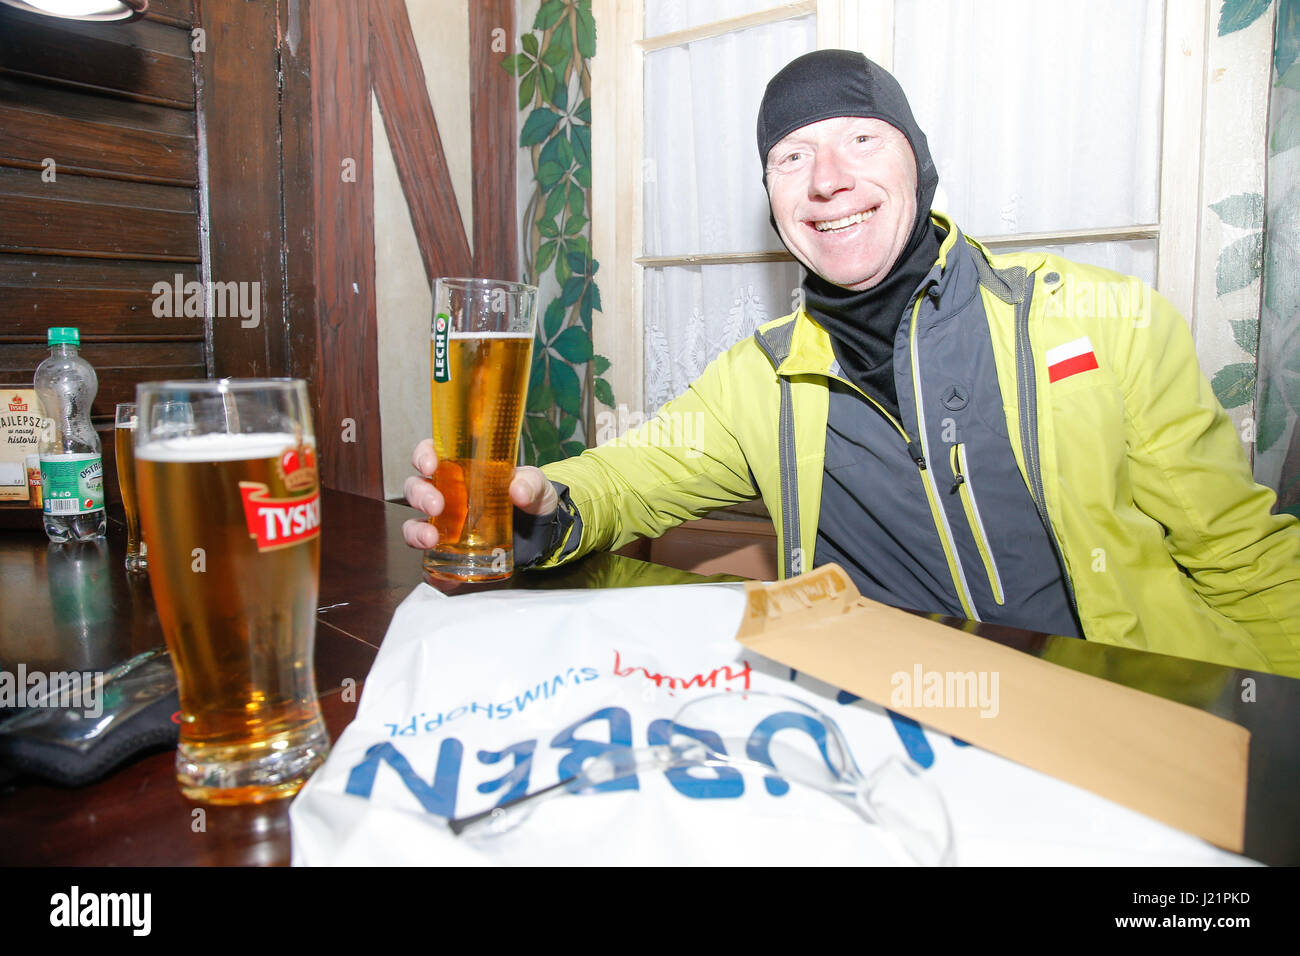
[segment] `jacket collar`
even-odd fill
[[[834,354],[829,334],[810,317],[805,308],[801,307],[793,316],[793,327],[789,333],[788,352],[782,357],[778,352],[777,374],[782,376],[811,374],[823,376],[837,374],[838,364]],[[946,232],[937,260],[922,284],[922,289],[938,284],[941,288],[949,261],[958,242],[964,237],[949,216],[931,209],[931,220]]]

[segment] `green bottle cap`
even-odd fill
[[[79,330],[75,327],[50,327],[47,333],[47,343],[51,346],[62,344],[68,344],[79,347]]]

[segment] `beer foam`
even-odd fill
[[[448,333],[450,339],[531,339],[534,334],[530,332],[507,332],[489,331],[475,332],[453,331]]]
[[[295,435],[288,433],[258,433],[238,434],[215,433],[203,435],[156,439],[136,448],[135,459],[163,462],[202,462],[264,459],[277,457],[285,450],[298,444]],[[314,444],[313,436],[302,436],[307,443]]]

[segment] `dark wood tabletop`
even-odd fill
[[[290,856],[288,799],[250,807],[203,807],[200,829],[199,805],[182,798],[175,779],[173,750],[163,750],[144,757],[89,787],[65,788],[23,778],[0,783],[0,865],[247,865],[288,864]],[[164,643],[147,578],[124,572],[125,530],[119,507],[110,506],[107,540],[98,544],[51,545],[41,530],[0,529],[0,667],[12,670],[21,662],[30,671],[101,671]],[[423,578],[419,554],[402,542],[401,523],[416,513],[410,508],[327,489],[323,494],[321,575],[315,654],[317,687],[328,732],[335,740],[355,714],[361,688],[396,607]],[[601,555],[570,568],[518,574],[509,582],[448,588],[457,592],[499,587],[593,587],[711,580],[621,556]]]
[[[71,789],[20,777],[0,782],[0,865],[270,865],[290,862],[288,800],[247,807],[202,807],[181,797],[175,780],[172,749],[154,751],[92,785]],[[936,617],[943,622],[1062,665],[1203,709],[1245,726],[1251,733],[1245,855],[1270,864],[1300,863],[1300,681],[1001,627]],[[30,670],[102,670],[164,643],[147,580],[124,573],[125,537],[120,514],[110,510],[109,535],[99,546],[50,546],[41,531],[0,530],[0,667],[11,669],[21,662]],[[401,523],[415,513],[409,508],[339,492],[323,492],[321,576],[315,662],[318,690],[327,728],[335,739],[354,716],[362,685],[397,606],[422,579],[419,554],[402,543]],[[490,587],[575,588],[656,585],[714,580],[617,555],[595,555],[570,567],[547,572],[519,572],[507,583],[450,588],[457,593]]]

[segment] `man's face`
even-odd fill
[[[914,157],[904,134],[878,118],[837,117],[812,123],[791,132],[770,149],[767,160],[767,183],[773,215],[783,241],[805,266],[831,283],[853,290],[869,289],[887,277],[906,244],[915,218],[917,181]]]

